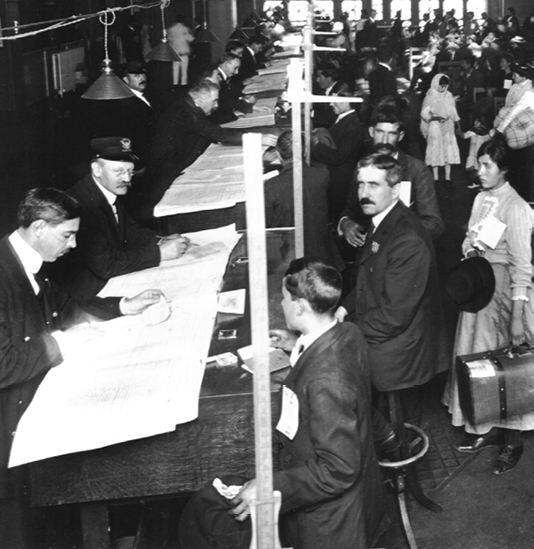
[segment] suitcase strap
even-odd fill
[[[506,388],[506,384],[504,372],[504,368],[497,357],[494,357],[494,365],[496,370],[497,376],[497,380],[499,400],[500,418],[502,420],[507,420],[507,407]]]

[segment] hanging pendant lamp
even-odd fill
[[[213,32],[208,29],[206,22],[204,22],[202,30],[198,34],[195,38],[193,42],[197,43],[202,42],[219,42],[220,40]]]
[[[196,43],[219,42],[220,40],[213,32],[208,29],[207,18],[207,13],[206,0],[203,0],[203,28],[199,32],[195,38],[193,42]]]
[[[160,43],[151,50],[145,57],[149,60],[169,62],[177,61],[181,61],[181,57],[179,55],[168,41],[164,15],[164,10],[171,2],[163,0],[160,6],[161,10],[163,37]]]
[[[230,36],[229,38],[232,40],[238,40],[242,42],[248,43],[249,37],[242,31],[240,26],[237,26],[235,30]]]
[[[132,90],[116,75],[111,67],[111,62],[108,51],[108,27],[114,23],[115,19],[115,13],[109,9],[100,15],[99,20],[104,26],[105,59],[103,61],[103,66],[102,73],[99,77],[82,96],[83,99],[96,100],[110,100],[123,99],[136,96]],[[113,16],[111,22],[107,22],[109,13]]]

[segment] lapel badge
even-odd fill
[[[379,247],[380,247],[379,243],[375,241],[372,242],[371,250],[373,254],[375,254],[379,251]]]

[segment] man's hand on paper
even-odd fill
[[[142,292],[136,296],[131,298],[124,298],[121,303],[121,312],[125,315],[136,315],[141,313],[149,307],[159,302],[164,295],[162,291],[158,289],[150,289]]]
[[[190,242],[188,238],[178,234],[174,234],[161,238],[158,244],[160,248],[161,260],[163,261],[175,259],[183,255],[187,249]]]
[[[355,247],[361,247],[365,242],[365,234],[357,223],[347,218],[346,218],[341,221],[340,228],[345,238],[349,244]]]
[[[291,352],[294,347],[296,343],[297,337],[296,335],[286,330],[282,329],[274,329],[269,331],[270,343],[271,347],[278,348]]]
[[[256,479],[254,479],[245,483],[241,491],[230,501],[234,505],[234,509],[231,512],[236,520],[242,522],[250,515],[250,504],[257,499]]]
[[[252,105],[256,105],[255,104],[257,101],[257,99],[255,95],[247,95],[245,99],[247,103],[248,103]]]

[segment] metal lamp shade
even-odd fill
[[[105,66],[100,76],[81,97],[85,99],[96,100],[110,100],[123,99],[136,96],[131,89],[131,88],[124,83],[113,71],[109,66]]]
[[[235,31],[230,35],[230,39],[234,40],[238,40],[244,42],[248,42],[249,38],[248,35],[243,32],[240,27],[237,27]]]
[[[193,42],[197,43],[202,42],[219,42],[220,40],[217,36],[206,27],[204,27],[198,34],[195,38]]]
[[[164,39],[147,54],[146,58],[150,60],[171,62],[176,61],[182,61],[180,56],[166,39]]]

